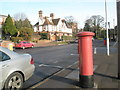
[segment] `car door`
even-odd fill
[[[26,42],[27,47],[31,47],[31,44],[28,42]]]
[[[26,42],[22,42],[23,46],[26,47],[27,47]]]
[[[0,90],[1,90],[2,86],[2,53],[0,51]]]
[[[31,45],[28,41],[27,43],[27,46],[30,47],[31,47]]]
[[[0,76],[1,74],[0,78],[0,82],[1,86],[0,87],[2,86],[3,82],[6,78],[9,72],[9,68],[10,64],[9,65],[10,59],[10,57],[6,54],[4,52],[0,51],[0,72],[1,72]]]

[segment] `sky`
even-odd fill
[[[67,16],[73,16],[79,24],[79,28],[83,28],[84,26],[85,20],[86,20],[92,16],[95,15],[100,15],[104,17],[105,17],[105,0],[0,0],[0,14],[2,15],[6,15],[10,14],[13,18],[16,13],[24,13],[30,21],[33,26],[37,21],[38,23],[38,11],[41,10],[43,11],[43,15],[45,16],[49,16],[51,14],[49,13],[54,13],[56,19],[57,18],[63,18]],[[112,29],[115,24],[116,26],[116,0],[106,0],[107,2],[107,9],[108,23],[109,21]]]

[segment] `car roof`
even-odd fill
[[[14,58],[18,56],[19,54],[6,48],[0,46],[0,51],[4,52],[5,53],[9,56],[11,57],[9,58]]]

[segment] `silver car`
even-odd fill
[[[0,47],[0,90],[4,88],[7,89],[5,88],[12,90],[20,88],[22,88],[23,84],[23,82],[30,78],[33,74],[35,69],[33,58],[32,59],[31,55],[27,54],[19,54],[15,52],[11,51],[10,50],[6,48]]]

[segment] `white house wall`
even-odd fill
[[[57,26],[55,25],[49,25],[43,26],[46,28],[44,29],[45,31],[56,32],[57,30],[57,32],[70,33],[72,34],[72,29],[67,28],[66,24],[64,23],[62,23],[62,19],[60,19]],[[43,30],[42,26],[39,26],[39,31],[38,29],[37,31],[38,28],[36,27],[34,28],[34,32],[42,32]],[[41,25],[42,25],[45,20],[43,19],[44,20],[39,19],[39,25]],[[49,19],[50,21],[52,20],[50,19]]]
[[[39,26],[39,30],[37,31],[41,32],[42,30],[42,26]]]
[[[34,32],[37,32],[37,27],[34,27]]]
[[[49,30],[47,31],[52,31],[52,25],[48,25]]]
[[[57,30],[57,26],[55,24],[53,27],[53,31],[56,32]]]
[[[39,20],[39,25],[42,25],[44,21],[42,18],[37,19]]]
[[[66,33],[72,33],[72,29],[67,28],[66,24],[64,22],[63,24],[61,20],[62,20],[61,18],[57,26],[57,27],[59,30],[58,31]]]

